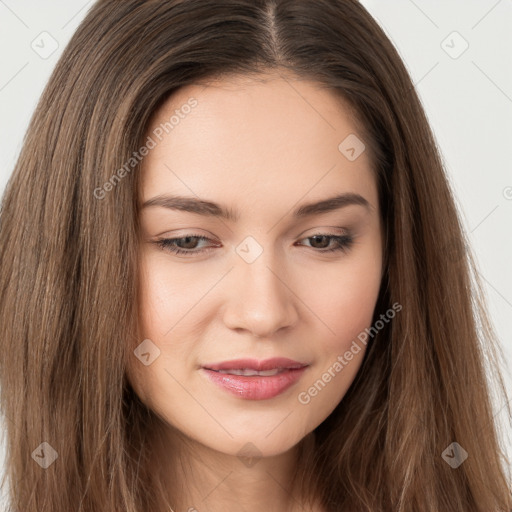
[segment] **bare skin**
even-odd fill
[[[338,146],[348,135],[359,133],[346,105],[331,92],[312,82],[271,75],[263,82],[244,77],[185,87],[177,91],[153,117],[148,136],[193,97],[197,102],[144,158],[140,204],[161,195],[179,195],[215,202],[239,214],[238,221],[153,205],[141,209],[140,300],[141,341],[147,338],[161,352],[147,367],[134,357],[128,376],[140,398],[167,423],[169,443],[159,448],[161,467],[179,458],[184,467],[169,473],[169,487],[175,496],[174,511],[322,511],[318,501],[305,508],[292,484],[299,444],[338,406],[361,366],[365,346],[334,374],[333,365],[365,328],[370,327],[382,276],[382,238],[376,181],[367,149],[351,160]],[[275,397],[255,400],[236,396],[209,380],[203,367],[216,362],[242,358],[261,360],[282,356],[308,365],[298,381]],[[302,217],[292,216],[297,207],[347,193],[360,195],[368,205],[356,203]],[[181,238],[174,245],[191,254],[175,254],[153,242],[163,239]],[[313,384],[330,370],[331,379],[316,394],[307,392]],[[339,245],[337,239],[345,244],[343,250],[324,252]],[[187,237],[206,236],[206,241]]]

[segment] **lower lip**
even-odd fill
[[[295,369],[290,369],[273,376],[241,376],[222,373],[204,368],[201,368],[209,379],[220,387],[240,398],[251,400],[261,400],[270,399],[279,395],[289,388],[300,379],[307,367]]]

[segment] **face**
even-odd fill
[[[377,187],[368,152],[347,107],[337,96],[313,82],[271,77],[264,81],[238,78],[185,87],[177,91],[154,116],[148,134],[149,151],[142,163],[140,202],[140,313],[141,337],[128,371],[133,387],[142,400],[170,426],[201,445],[226,454],[238,454],[245,446],[264,456],[277,455],[293,447],[324,420],[342,400],[361,364],[366,347],[360,343],[350,360],[344,357],[364,329],[370,327],[382,276],[382,243]]]

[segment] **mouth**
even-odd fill
[[[237,360],[205,365],[201,367],[202,372],[207,376],[209,380],[224,390],[240,398],[252,400],[264,400],[276,397],[288,389],[300,379],[309,364],[300,362],[285,358],[275,358],[261,361],[255,360]]]
[[[204,365],[202,367],[210,370],[222,372],[233,371],[248,371],[261,372],[279,370],[298,369],[307,366],[309,364],[300,362],[287,358],[272,358],[267,360],[245,359],[240,359]]]
[[[273,376],[286,371],[290,368],[277,368],[269,370],[265,370],[259,371],[248,368],[244,369],[220,370],[216,370],[205,368],[215,372],[228,375],[249,376],[265,376],[263,377]]]

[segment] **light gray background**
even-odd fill
[[[492,317],[501,342],[508,367],[505,374],[512,399],[512,276],[510,270],[512,259],[512,167],[511,163],[512,125],[512,0],[362,0],[363,4],[376,19],[393,42],[404,60],[418,91],[441,150],[478,263]],[[39,97],[65,45],[93,3],[81,0],[0,0],[0,193],[2,193],[20,150],[24,134]],[[503,427],[503,439],[508,456],[512,458],[512,437],[509,424],[503,421],[504,403],[496,402],[495,407],[496,416]]]

